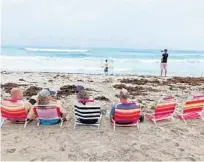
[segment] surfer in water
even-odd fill
[[[104,74],[107,75],[108,75],[108,60],[106,58],[105,63],[103,67],[104,69]]]

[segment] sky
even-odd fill
[[[99,48],[103,47],[114,48],[159,49],[167,48],[170,49],[183,49],[204,50],[204,0],[2,0],[1,9],[1,35],[2,45],[7,45],[40,46],[51,46],[74,47],[94,47]]]

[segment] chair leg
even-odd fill
[[[114,131],[116,129],[115,122],[114,124]]]
[[[137,127],[139,131],[140,126],[139,128],[139,122],[137,122]]]
[[[61,122],[60,127],[62,127],[63,123],[63,119],[61,119]]]
[[[183,116],[182,114],[181,118],[182,116],[182,119],[186,125],[186,121]]]
[[[157,126],[156,120],[153,120],[154,124]]]
[[[38,128],[40,124],[40,120],[38,120],[37,124]]]
[[[26,128],[28,121],[25,121],[24,128]]]
[[[1,127],[2,127],[3,124],[5,120],[4,118],[1,122],[0,128]]]
[[[175,121],[173,115],[171,118],[174,123]]]
[[[203,115],[202,117],[202,113],[199,113],[201,120],[204,120]]]

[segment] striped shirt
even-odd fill
[[[134,102],[130,102],[132,103],[123,103],[122,105],[122,103],[114,105],[112,107],[110,114],[112,116],[114,116],[115,112],[115,108],[117,107],[117,109],[134,109],[138,107],[136,103]]]

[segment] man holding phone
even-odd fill
[[[168,56],[167,49],[163,49],[165,50],[160,52],[163,52],[161,60],[161,66],[160,64],[161,72],[161,77],[163,74],[163,69],[165,72],[165,77],[167,73],[167,62]]]

